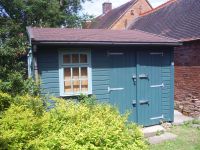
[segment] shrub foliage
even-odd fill
[[[1,112],[7,109],[8,107],[9,109],[10,103],[11,105],[12,98],[9,94],[0,92],[0,112]]]
[[[55,99],[55,107],[49,111],[45,111],[46,109],[43,104],[44,102],[38,97],[32,97],[27,95],[25,96],[19,96],[15,98],[14,102],[12,102],[10,106],[0,117],[0,147],[4,149],[56,149],[79,150],[97,149],[102,150],[117,149],[126,150],[143,150],[147,148],[143,139],[143,137],[139,129],[135,124],[127,122],[127,116],[121,116],[118,111],[118,110],[106,104],[99,104],[91,105],[87,103],[79,103],[71,101],[72,100]]]
[[[91,0],[0,0],[0,81],[0,90],[14,95],[23,93],[24,89],[26,89],[26,82],[29,81],[24,81],[27,77],[27,72],[26,55],[30,48],[29,41],[27,37],[26,26],[41,27],[74,27],[81,27],[83,22],[91,17],[85,14],[80,13],[83,3]]]

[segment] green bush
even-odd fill
[[[44,105],[46,101],[47,100],[42,99],[40,96],[36,96],[34,97],[27,94],[28,95],[20,96],[18,95],[14,97],[6,93],[4,93],[0,91],[0,112],[4,111],[9,108],[12,103],[19,106],[26,106],[26,108],[32,109],[35,113],[36,115],[40,115],[44,112],[45,108]]]
[[[12,98],[9,94],[5,93],[4,93],[0,91],[0,112],[4,111],[5,109],[9,108],[10,105],[12,101]]]
[[[44,106],[45,102],[46,101],[41,98],[42,97],[36,96],[34,97],[27,94],[28,95],[21,96],[17,96],[14,98],[13,99],[13,103],[15,106],[19,106],[24,108],[27,109],[31,109],[34,113],[34,115],[38,116],[42,116],[46,109],[45,104]]]
[[[13,96],[19,95],[23,95],[27,93],[31,95],[40,95],[40,88],[39,83],[37,83],[30,78],[31,79],[26,79],[25,81],[23,75],[19,74],[21,73],[16,72],[11,74],[8,77],[7,81],[4,81],[0,80],[0,91],[7,93],[8,93]]]
[[[96,102],[96,97],[93,95],[89,96],[81,94],[81,95],[77,97],[79,98],[77,98],[80,103],[82,103],[93,106],[94,105],[95,105],[97,101]]]
[[[40,98],[31,98],[29,95],[24,97],[18,97],[18,102],[12,103],[8,110],[4,112],[0,120],[0,147],[4,149],[55,149],[78,150],[98,149],[101,150],[117,149],[122,150],[143,150],[147,149],[142,134],[139,129],[135,124],[127,122],[127,116],[120,116],[118,110],[106,104],[101,104],[89,105],[86,103],[78,103],[61,99],[54,99],[56,103],[54,108],[47,112],[43,106]],[[30,100],[37,101],[33,104],[28,102]],[[36,113],[42,111],[40,115]]]

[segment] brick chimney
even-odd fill
[[[105,14],[112,10],[112,3],[108,2],[104,2],[102,6],[103,8],[103,14]]]

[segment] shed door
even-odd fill
[[[163,118],[162,112],[161,97],[162,87],[165,85],[162,83],[161,68],[162,64],[163,54],[162,52],[154,51],[148,51],[150,52],[144,51],[146,52],[138,52],[137,55],[137,87],[138,115],[138,123],[143,125],[146,126],[157,124],[159,124],[161,119]]]
[[[108,89],[110,97],[110,103],[111,103],[118,107],[121,113],[124,114],[127,110],[130,113],[129,118],[130,121],[136,121],[137,123],[137,115],[136,108],[137,110],[136,103],[136,78],[135,80],[136,74],[136,52],[132,51],[109,51],[108,54],[110,65],[110,75],[109,80],[110,83]]]

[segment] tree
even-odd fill
[[[68,27],[75,27],[80,26],[80,23],[83,18],[79,16],[79,13],[82,8],[81,4],[86,1],[86,0],[1,0],[0,3],[3,9],[0,9],[1,13],[5,14],[6,11],[7,15],[7,16],[18,23],[19,23],[24,26],[30,25],[34,26],[53,27],[57,27],[61,25]],[[5,12],[3,11],[1,10],[5,10]]]
[[[26,26],[45,27],[62,27],[60,26],[69,27],[80,27],[83,20],[89,17],[84,15],[81,16],[79,15],[82,8],[82,3],[86,2],[91,0],[0,0],[0,85],[0,90],[8,88],[10,92],[13,89],[8,84],[14,77],[23,78],[19,75],[24,76],[25,72],[25,68],[21,60],[22,56],[25,56],[28,45],[28,40],[26,34]],[[2,85],[4,85],[2,89]]]

